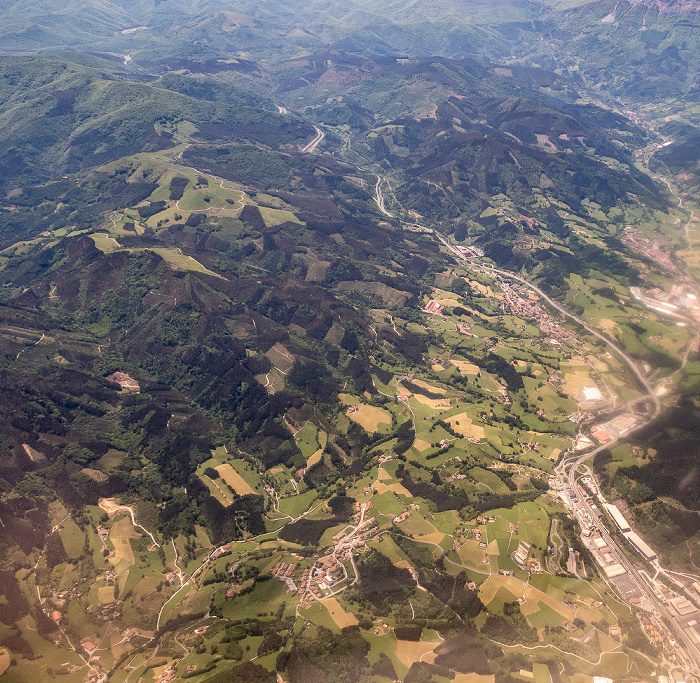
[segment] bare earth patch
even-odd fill
[[[0,677],[9,669],[11,660],[9,652],[6,648],[0,651]]]
[[[23,448],[28,457],[34,462],[37,462],[45,459],[45,456],[41,453],[27,444],[22,444]]]

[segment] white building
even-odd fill
[[[647,543],[634,531],[628,531],[623,534],[630,543],[646,560],[651,561],[657,559],[657,555]]]
[[[631,531],[631,527],[624,516],[616,506],[612,504],[606,503],[605,507],[615,523],[618,527],[623,533]]]
[[[587,386],[582,388],[582,393],[584,400],[589,401],[599,401],[603,399],[602,394],[600,390],[597,386]]]

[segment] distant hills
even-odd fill
[[[129,73],[113,62],[85,56],[70,55],[70,61],[55,58],[0,58],[0,119],[3,131],[0,135],[0,174],[3,186],[8,190],[26,181],[35,182],[57,177],[68,172],[95,166],[135,152],[156,150],[172,146],[179,122],[186,121],[197,130],[202,141],[247,141],[256,143],[265,140],[276,145],[293,145],[313,134],[312,126],[293,117],[281,117],[271,101],[226,84],[204,83],[193,78],[174,76],[146,83],[128,78]]]
[[[456,6],[444,0],[434,0],[418,5],[402,0],[379,5],[361,0],[355,2],[278,0],[262,4],[244,1],[235,3],[167,0],[155,3],[138,0],[116,4],[95,0],[67,3],[38,3],[27,0],[4,5],[0,52],[17,53],[62,48],[93,49],[119,55],[139,53],[144,60],[228,55],[248,59],[293,57],[319,51],[328,47],[346,52],[372,54],[440,55],[455,58],[473,56],[499,61],[516,61],[584,77],[602,93],[635,100],[654,92],[659,96],[696,97],[699,46],[693,29],[697,0],[626,2],[555,2],[549,1],[522,3],[509,0]]]

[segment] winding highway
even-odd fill
[[[551,554],[547,558],[547,567],[550,572],[554,574],[562,571],[561,562],[563,542],[558,532],[558,528],[559,520],[553,517],[550,532],[550,537],[553,549]]]
[[[314,125],[314,128],[316,132],[316,137],[304,147],[301,150],[302,153],[312,153],[325,136],[324,132],[321,129]]]
[[[375,188],[375,193],[374,200],[378,207],[381,213],[387,216],[392,217],[394,216],[385,208],[385,200],[382,193],[381,189],[382,177],[377,174],[377,182]]]

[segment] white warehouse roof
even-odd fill
[[[625,538],[648,560],[652,560],[657,558],[657,554],[652,549],[635,531],[624,532]]]
[[[630,526],[625,517],[615,505],[606,503],[605,506],[607,510],[613,519],[616,524],[620,529],[623,533],[631,530]]]
[[[585,400],[590,401],[597,401],[603,399],[602,394],[600,390],[597,386],[587,386],[582,388],[582,392]]]

